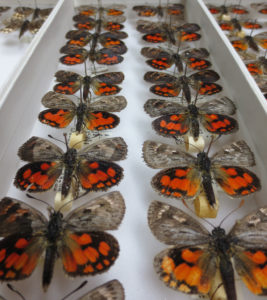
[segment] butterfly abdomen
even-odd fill
[[[191,104],[187,106],[189,111],[191,122],[192,132],[194,139],[197,139],[199,136],[199,128],[198,113],[198,109],[195,105]]]
[[[55,243],[49,245],[46,249],[44,264],[43,276],[42,280],[42,284],[44,291],[46,291],[51,281],[53,273],[54,267],[55,262],[57,257],[57,247]]]
[[[246,36],[245,39],[246,39],[248,43],[250,48],[251,48],[255,51],[258,52],[259,50],[259,48],[257,44],[252,36]]]

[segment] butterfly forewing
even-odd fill
[[[101,299],[110,300],[124,300],[125,298],[124,290],[122,284],[117,280],[112,280],[94,289],[86,294],[77,300],[103,300]]]
[[[117,229],[121,222],[123,218],[125,211],[125,207],[124,200],[120,192],[112,192],[96,198],[81,206],[68,214],[65,219],[67,223],[67,228],[78,228],[86,230],[95,231],[113,230]]]

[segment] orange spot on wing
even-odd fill
[[[251,251],[246,251],[245,254],[248,257],[255,263],[258,264],[262,264],[266,263],[267,259],[265,254],[263,253],[265,252],[259,251],[258,251],[254,253],[250,252]]]
[[[10,279],[15,278],[16,275],[15,272],[14,272],[10,270],[6,273],[5,278],[12,278]]]
[[[89,265],[85,267],[83,271],[85,273],[90,273],[94,272],[94,268],[90,265]]]
[[[66,252],[66,254],[65,252],[62,259],[65,270],[70,273],[75,272],[77,269],[77,264],[73,257],[70,253]]]
[[[24,253],[22,254],[21,255],[14,265],[14,268],[17,270],[21,269],[27,262],[29,258],[28,254]]]
[[[203,251],[202,250],[198,250],[194,251],[194,252],[189,249],[186,249],[182,250],[182,252],[181,257],[186,261],[190,263],[196,263],[201,255],[203,254]]]
[[[26,239],[22,238],[21,238],[16,242],[15,247],[20,249],[25,248],[28,244],[29,243]]]
[[[99,253],[98,252],[95,248],[91,247],[86,247],[88,248],[84,249],[84,251],[83,251],[86,256],[90,261],[90,262],[95,263],[99,257]]]
[[[98,249],[101,254],[105,256],[107,256],[109,252],[111,249],[109,245],[105,242],[100,242],[99,247]]]
[[[6,255],[6,249],[2,249],[0,252],[0,261],[1,263],[4,259]]]
[[[12,267],[19,257],[20,256],[16,253],[12,253],[6,258],[5,263],[5,267],[8,269]]]
[[[173,259],[169,258],[171,257],[165,256],[162,261],[161,267],[165,273],[170,274],[174,271],[175,267],[175,263],[174,263]]]

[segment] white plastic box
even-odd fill
[[[109,132],[109,136],[122,136],[128,145],[129,151],[127,160],[118,163],[124,168],[124,178],[117,188],[111,190],[118,190],[123,194],[126,204],[126,215],[119,230],[111,233],[118,238],[121,249],[120,255],[114,266],[106,273],[92,277],[87,277],[88,285],[69,299],[76,299],[87,291],[111,279],[119,279],[124,286],[127,300],[144,300],[148,299],[159,300],[189,299],[188,295],[176,292],[166,287],[158,278],[153,268],[153,257],[167,246],[157,241],[150,231],[147,224],[147,209],[152,200],[164,201],[186,210],[181,201],[167,199],[158,195],[150,185],[150,180],[157,171],[149,168],[144,163],[141,151],[143,142],[148,139],[171,143],[168,139],[157,136],[151,126],[152,119],[144,112],[143,107],[146,100],[155,96],[149,92],[150,85],[143,81],[144,72],[152,70],[145,64],[145,58],[140,55],[141,48],[148,45],[141,38],[141,34],[135,30],[138,15],[130,9],[143,1],[127,1],[128,8],[126,12],[127,19],[125,29],[129,36],[126,42],[128,49],[122,64],[111,67],[110,71],[123,71],[125,75],[121,94],[127,98],[128,106],[120,113],[121,123],[117,128]],[[81,65],[71,69],[58,63],[60,55],[59,50],[65,43],[64,34],[73,27],[72,17],[75,13],[72,0],[59,1],[53,15],[39,37],[26,61],[14,80],[10,82],[9,89],[1,98],[0,121],[1,133],[0,163],[1,177],[0,185],[1,196],[11,196],[26,201],[46,214],[46,206],[27,198],[24,193],[17,190],[12,183],[16,172],[23,164],[16,155],[18,147],[33,135],[44,137],[51,134],[62,139],[62,132],[39,123],[36,116],[43,108],[40,101],[44,94],[53,88],[54,82],[53,74],[60,69],[82,70]],[[267,120],[265,104],[254,83],[244,70],[244,66],[240,65],[237,55],[228,45],[226,37],[219,34],[218,27],[215,20],[208,14],[208,10],[200,0],[187,0],[185,4],[187,21],[198,23],[201,27],[202,39],[195,45],[209,49],[214,69],[222,76],[219,82],[224,88],[222,95],[228,96],[236,103],[238,110],[237,118],[241,129],[236,134],[222,138],[213,146],[216,152],[223,144],[244,138],[255,153],[257,166],[254,170],[262,180],[262,191],[246,199],[244,206],[228,218],[223,227],[230,229],[236,220],[260,205],[266,204],[266,196],[267,134],[265,127]],[[48,290],[44,295],[41,284],[43,266],[41,262],[28,280],[14,282],[15,287],[22,292],[26,299],[60,299],[80,284],[85,278],[77,278],[73,280],[65,276],[59,259],[56,265],[53,280]],[[240,201],[230,199],[219,192],[220,208],[218,216],[212,223],[216,225],[228,212],[237,207]],[[238,279],[237,282],[239,300],[248,297],[253,300],[261,299],[251,294]],[[54,191],[43,194],[39,197],[53,205]],[[13,300],[14,295],[3,285],[0,293]],[[89,200],[85,199],[78,200],[75,207]],[[88,196],[94,198],[102,193],[93,193]],[[105,6],[114,2],[106,1]],[[74,3],[80,5],[82,1]]]

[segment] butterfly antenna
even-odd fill
[[[64,144],[66,143],[61,140],[56,138],[49,134],[48,133],[48,137],[52,139],[62,143]],[[65,135],[65,134],[64,133],[64,135]]]
[[[183,204],[187,207],[187,209],[193,213],[195,216],[196,214],[187,204],[184,199],[183,197],[182,200]],[[200,219],[204,221],[212,227],[215,228],[215,226],[210,222],[206,219],[198,217],[200,218]]]
[[[26,300],[23,295],[10,284],[8,282],[7,286],[11,291],[17,294],[22,298],[20,299]]]
[[[222,220],[219,225],[220,228],[222,224],[231,214],[232,214],[243,206],[245,202],[243,198],[240,202],[239,206],[238,207],[234,209],[225,216]]]
[[[196,105],[198,98],[199,93],[199,89],[197,89],[197,91],[194,102],[194,105]]]
[[[86,279],[85,281],[84,281],[74,290],[61,299],[61,300],[65,300],[66,299],[73,294],[85,286],[88,282]]]
[[[53,210],[55,209],[50,205],[50,204],[43,200],[35,197],[31,195],[28,193],[26,193],[26,196],[31,199],[37,200],[37,201],[41,202],[46,205]]]
[[[212,143],[213,145],[214,140],[214,136],[212,136],[211,139],[209,146],[207,150],[207,155],[208,155],[211,148]]]

